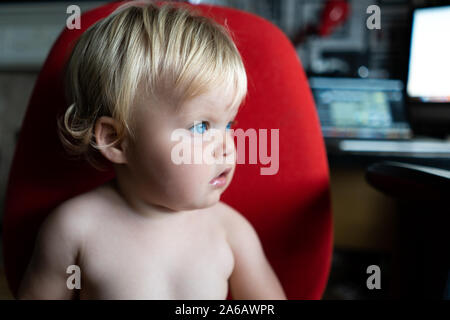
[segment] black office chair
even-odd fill
[[[394,268],[392,283],[392,296],[396,298],[411,298],[450,299],[450,240],[447,235],[450,230],[450,207],[448,203],[450,196],[450,170],[390,161],[371,164],[366,171],[366,179],[372,187],[398,200],[399,215],[398,234],[394,256]]]

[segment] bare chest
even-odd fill
[[[112,228],[108,230],[107,224],[104,230],[100,228],[85,246],[80,265],[82,276],[82,286],[79,297],[89,299],[225,299],[228,291],[228,279],[234,267],[233,255],[222,230],[214,227],[208,228],[204,225],[178,226],[156,230],[149,229],[147,233],[125,228]]]

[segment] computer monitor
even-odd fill
[[[404,86],[402,81],[389,79],[332,78],[324,77],[310,77],[309,81],[315,101],[321,125],[322,132],[325,138],[384,139],[409,139],[413,135],[404,115]]]
[[[439,133],[450,134],[450,43],[449,39],[450,27],[450,5],[420,8],[415,8],[412,13],[411,22],[411,32],[408,69],[406,87],[407,101],[410,113],[410,119],[415,130],[427,133]]]

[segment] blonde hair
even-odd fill
[[[63,116],[58,119],[58,133],[65,148],[72,155],[83,155],[97,169],[103,169],[104,159],[98,152],[99,146],[95,143],[94,128],[97,119],[102,116],[111,116],[121,124],[116,140],[107,146],[115,144],[127,135],[135,139],[132,125],[132,113],[131,106],[135,98],[137,88],[141,83],[156,101],[169,101],[178,108],[183,102],[204,93],[221,83],[234,84],[235,94],[233,106],[240,105],[247,94],[247,77],[241,57],[227,29],[209,18],[200,15],[184,6],[165,4],[160,6],[147,2],[138,2],[134,1],[123,4],[110,15],[91,26],[80,36],[69,58],[66,68],[66,94],[70,105]]]

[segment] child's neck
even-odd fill
[[[193,213],[198,210],[181,211],[173,210],[164,206],[159,205],[154,203],[149,203],[141,199],[138,194],[134,192],[131,188],[128,188],[126,184],[119,178],[117,177],[111,181],[110,180],[109,186],[124,202],[124,204],[130,208],[132,212],[136,213],[136,214],[145,218],[149,218],[161,220],[176,217],[186,216]]]

